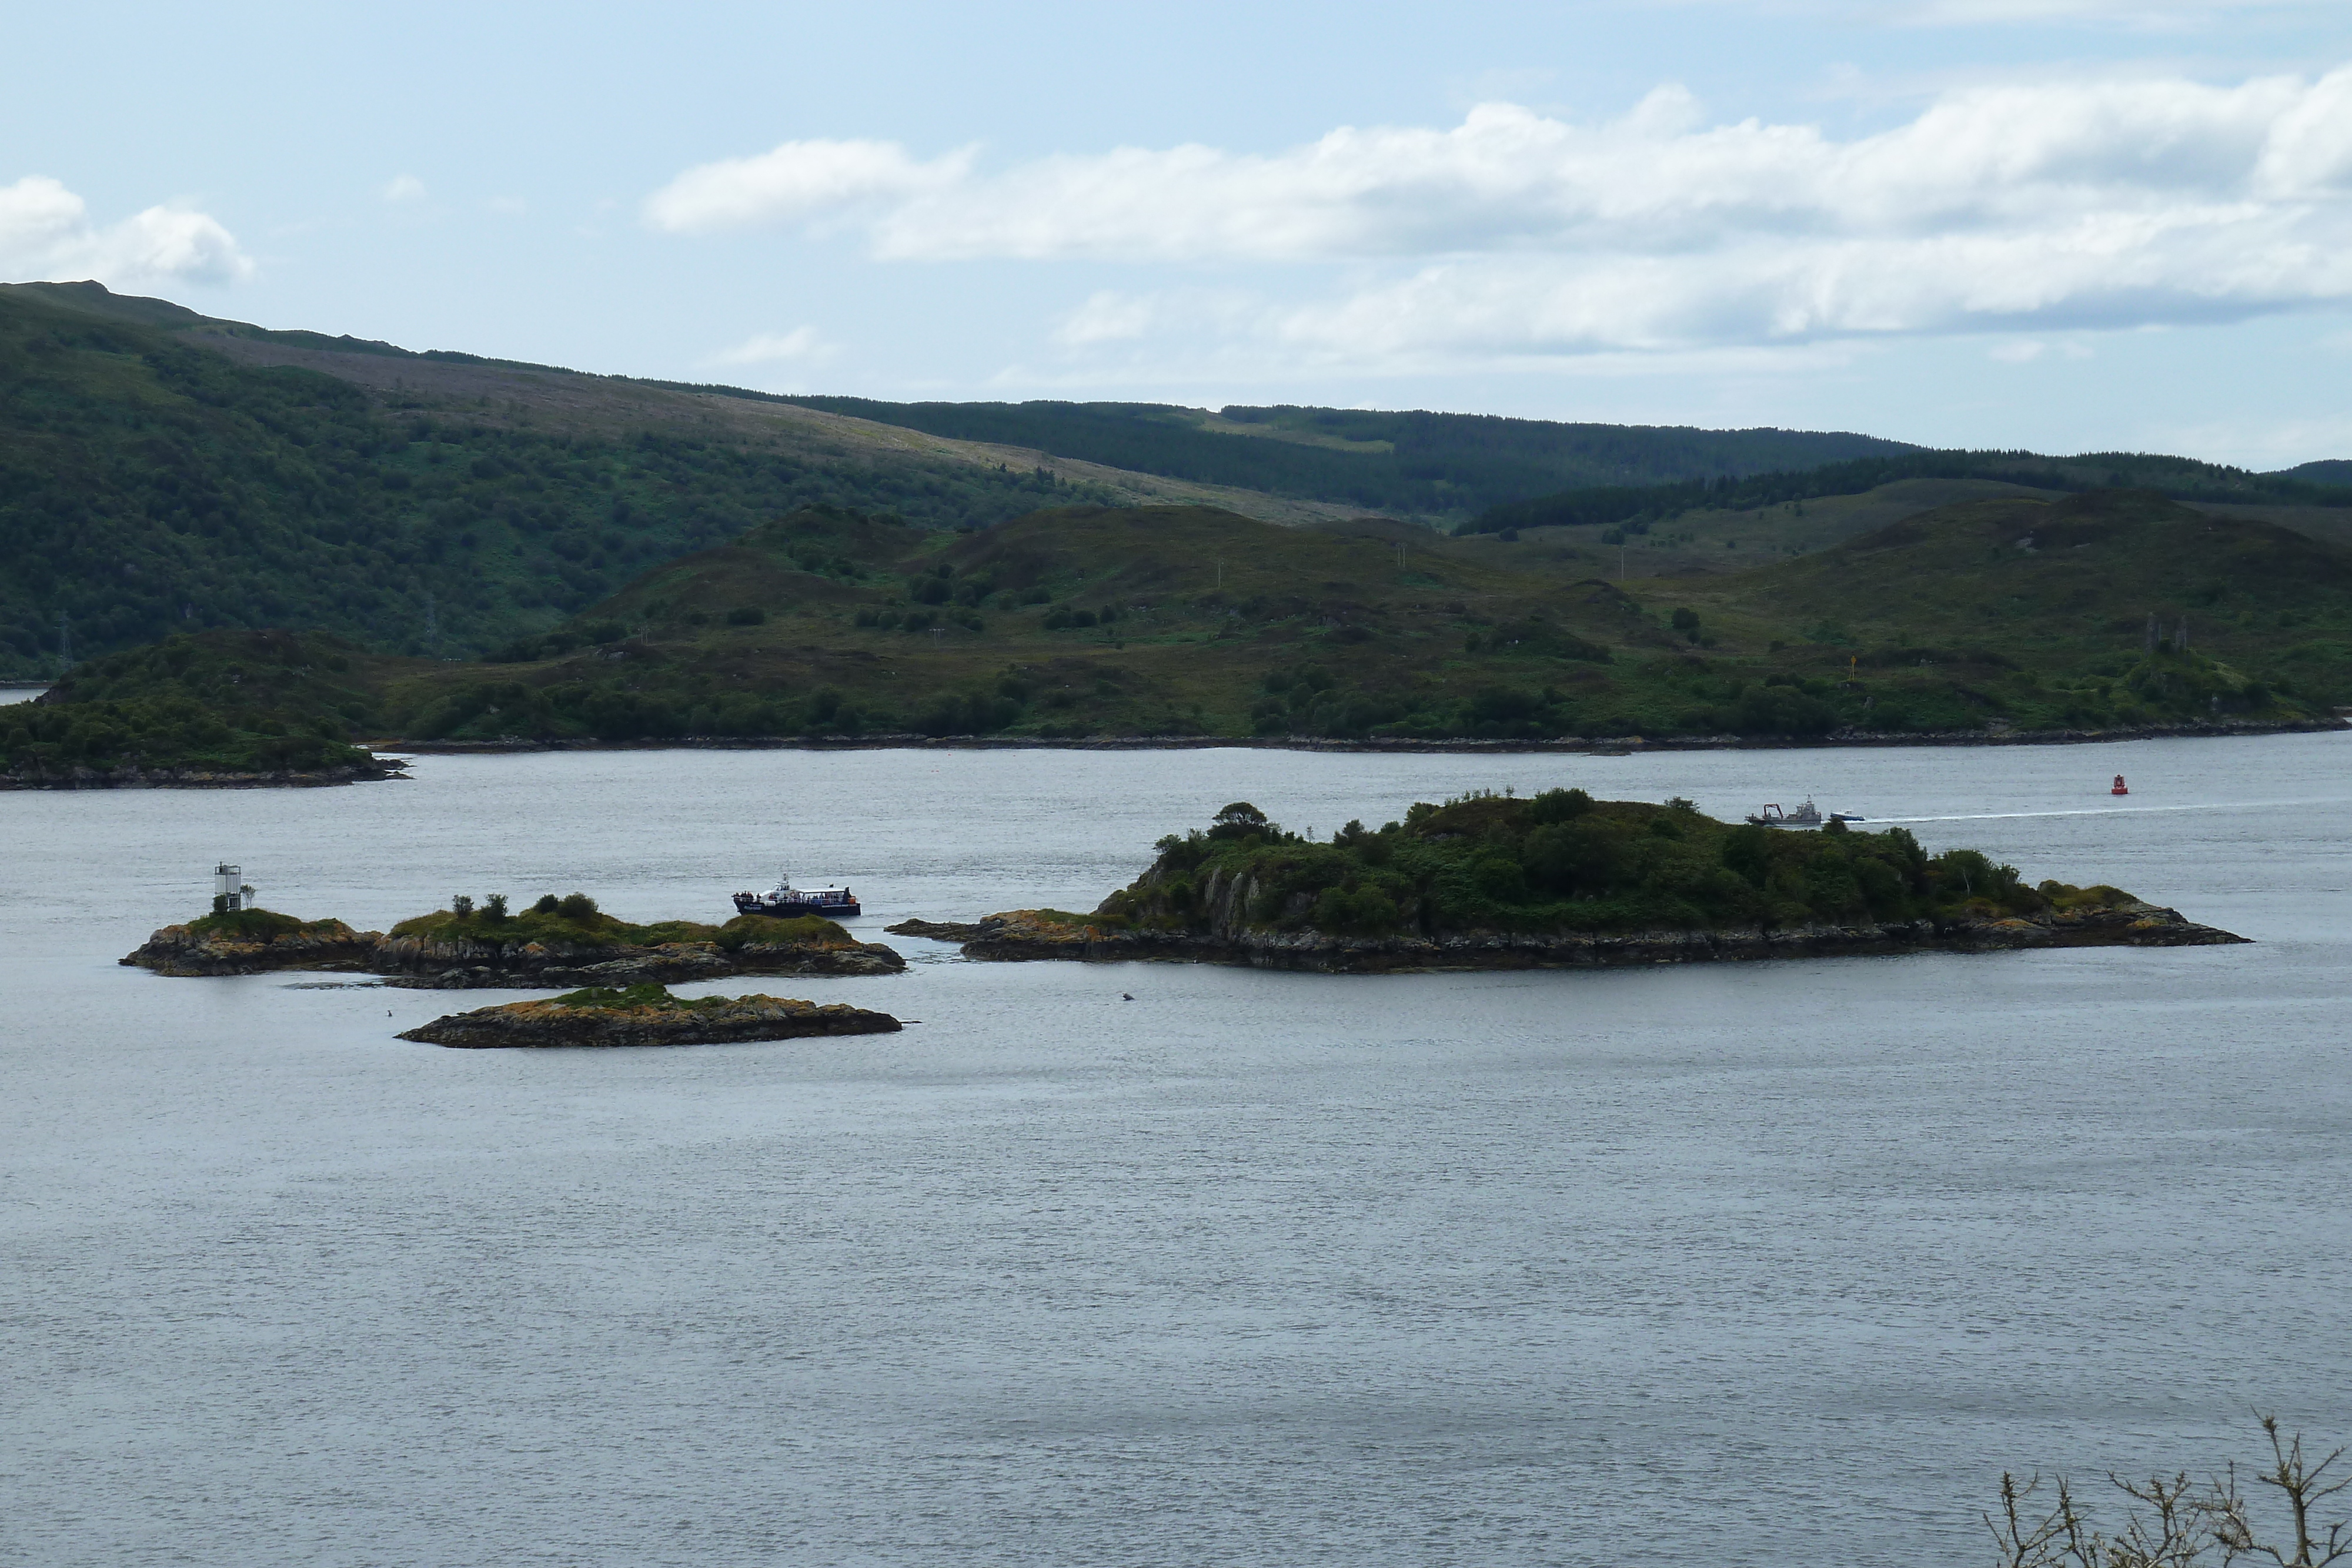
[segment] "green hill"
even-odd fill
[[[2164,455],[2103,453],[2056,458],[2022,451],[1934,451],[1916,448],[1804,467],[1655,484],[1587,486],[1503,502],[1457,527],[1458,533],[1503,532],[1538,527],[1599,527],[1611,530],[1612,543],[1627,533],[1644,534],[1657,524],[1706,509],[1757,512],[1878,490],[1906,481],[1963,481],[2064,493],[2138,487],[2194,503],[2352,508],[2352,489],[2329,464],[2314,464],[2282,474],[2263,474]]]
[[[1061,507],[965,534],[836,508],[806,508],[711,549],[657,566],[581,615],[472,663],[363,656],[342,644],[223,632],[180,637],[87,664],[28,716],[11,746],[94,767],[104,747],[190,746],[206,714],[242,735],[491,741],[930,734],[1066,738],[1148,736],[1547,739],[1692,736],[1787,737],[2318,722],[2352,695],[2352,551],[2261,521],[2216,517],[2146,492],[2098,492],[2051,500],[2011,497],[1938,507],[1800,557],[1703,579],[1605,580],[1600,559],[1539,538],[1443,538],[1385,521],[1289,528],[1206,508]],[[123,717],[142,710],[171,732],[149,746]]]
[[[363,697],[337,693],[338,732],[425,740],[748,737],[891,732],[1062,737],[1164,735],[1535,738],[2126,727],[2310,716],[2352,695],[2352,552],[2264,523],[2216,518],[2147,494],[2104,492],[2056,500],[1996,499],[1941,507],[1802,557],[1706,579],[1605,580],[1601,560],[1532,539],[1446,538],[1378,522],[1291,529],[1204,508],[1063,508],[978,532],[950,535],[839,509],[808,509],[657,569],[554,631],[517,640],[487,662],[364,661]],[[100,662],[58,696],[131,695],[163,668],[152,651]]]
[[[173,710],[49,735],[65,718],[24,718],[22,743],[89,757],[147,728],[184,750],[289,735],[614,738],[898,730],[1042,736],[1173,734],[1527,737],[2179,723],[2200,716],[2294,717],[2352,697],[2343,670],[2352,635],[2337,591],[2352,492],[2168,458],[1937,454],[1846,435],[1643,429],[1302,408],[1186,410],[1143,404],[869,404],[682,388],[229,322],[84,285],[0,286],[0,677],[52,673],[64,631],[88,664],[48,707],[168,701]],[[1564,477],[1675,481],[1569,493],[1616,498],[1455,537],[1360,513],[1372,497],[1451,508]],[[259,658],[249,632],[299,629],[289,670],[347,660],[331,693],[295,681],[268,704],[187,675]],[[2003,547],[2000,529],[2084,526],[2089,507],[2110,533],[2060,550]],[[2147,653],[2148,614],[2195,625],[2189,652]],[[2120,477],[2200,497],[2197,508],[2097,488]],[[1795,476],[1770,465],[1849,454]]]
[[[735,390],[666,386],[311,332],[263,329],[86,284],[0,286],[0,678],[50,674],[68,651],[87,656],[203,627],[317,627],[381,652],[463,657],[555,623],[614,591],[649,563],[689,554],[802,506],[826,504],[941,528],[988,527],[1049,500],[1205,503],[1287,523],[1335,518],[1373,506],[1457,516],[1496,497],[1580,476],[1738,472],[1894,444],[1782,432],[1646,431],[1442,415],[1364,415],[1317,410],[1236,410],[1230,418],[1148,405],[864,405],[877,420]]]
[[[1913,450],[1905,444],[1850,434],[1583,424],[1431,412],[1390,413],[1306,407],[1227,407],[1218,413],[1155,404],[1035,402],[1018,403],[886,402],[855,398],[803,396],[786,401],[949,437],[1033,448],[1122,468],[1283,495],[1343,502],[1366,510],[1445,519],[1568,485],[1654,485],[1794,468]]]
[[[178,308],[106,296],[118,308],[94,313],[69,288],[0,287],[0,675],[39,675],[55,670],[61,616],[76,653],[99,653],[196,628],[289,626],[327,630],[374,649],[447,656],[478,652],[602,599],[651,562],[705,548],[793,507],[823,501],[888,512],[940,528],[999,521],[1074,488],[1053,476],[906,456],[864,461],[789,431],[714,431],[656,402],[628,419],[561,420],[523,402],[419,392],[384,395],[309,368],[243,364],[171,325]]]

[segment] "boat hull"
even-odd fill
[[[736,894],[732,900],[739,914],[762,915],[778,918],[794,918],[804,915],[815,915],[831,919],[857,917],[863,914],[861,904],[854,899],[831,901],[790,897],[771,901],[755,894]]]

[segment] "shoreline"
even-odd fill
[[[2352,718],[2154,726],[2111,730],[1954,731],[1897,733],[1837,732],[1825,737],[1634,736],[1614,738],[1496,739],[1328,738],[1301,737],[1137,736],[1085,737],[937,737],[900,733],[863,736],[730,737],[691,736],[623,741],[583,739],[467,741],[364,741],[356,744],[419,755],[488,756],[550,752],[686,750],[781,750],[831,751],[886,749],[1074,751],[1244,749],[1350,753],[1508,755],[1549,754],[1614,756],[1665,751],[1876,748],[1924,746],[2090,745],[2156,738],[2220,738],[2352,730]]]
[[[247,772],[191,768],[143,769],[134,766],[102,771],[76,766],[70,772],[0,773],[0,791],[25,790],[70,791],[89,789],[332,788],[359,783],[409,779],[404,758],[378,756],[371,765],[347,764],[323,769]]]
[[[1166,930],[1039,917],[1034,911],[1005,912],[971,923],[908,920],[886,928],[890,934],[957,943],[964,957],[980,961],[1172,962],[1351,975],[1623,967],[1674,964],[1894,956],[1929,952],[1989,953],[2083,947],[2245,946],[2251,939],[2186,919],[2178,911],[2133,899],[2117,905],[2032,915],[1979,915],[1772,927],[1759,925],[1604,931],[1510,931],[1482,929],[1366,937],[1225,925]]]
[[[1820,737],[1711,736],[1518,740],[1160,736],[1085,737],[932,737],[912,734],[737,737],[696,736],[622,741],[583,739],[408,742],[383,739],[357,742],[376,755],[373,766],[248,773],[199,769],[75,768],[66,773],[0,774],[0,791],[317,788],[411,779],[411,756],[494,756],[559,752],[691,751],[1025,750],[1052,752],[1244,749],[1337,754],[1617,757],[1669,752],[2089,745],[2160,738],[2223,738],[2352,731],[2352,719],[2154,726],[2116,730],[1952,731],[1887,734],[1841,732]]]

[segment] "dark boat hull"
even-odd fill
[[[738,894],[732,899],[739,914],[762,915],[778,918],[795,918],[805,915],[832,919],[856,917],[862,915],[861,904],[854,900],[824,902],[804,899],[789,899],[769,902],[754,894]]]

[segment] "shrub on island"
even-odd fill
[[[715,943],[726,952],[738,953],[748,947],[789,946],[855,946],[856,939],[839,924],[815,916],[783,918],[740,915],[720,925],[680,920],[635,924],[603,912],[590,896],[577,892],[562,897],[548,894],[520,913],[509,913],[504,895],[492,894],[478,906],[462,894],[449,907],[401,922],[388,935],[425,942],[466,942],[497,947],[520,947],[532,944],[570,948],[650,947],[684,943]]]

